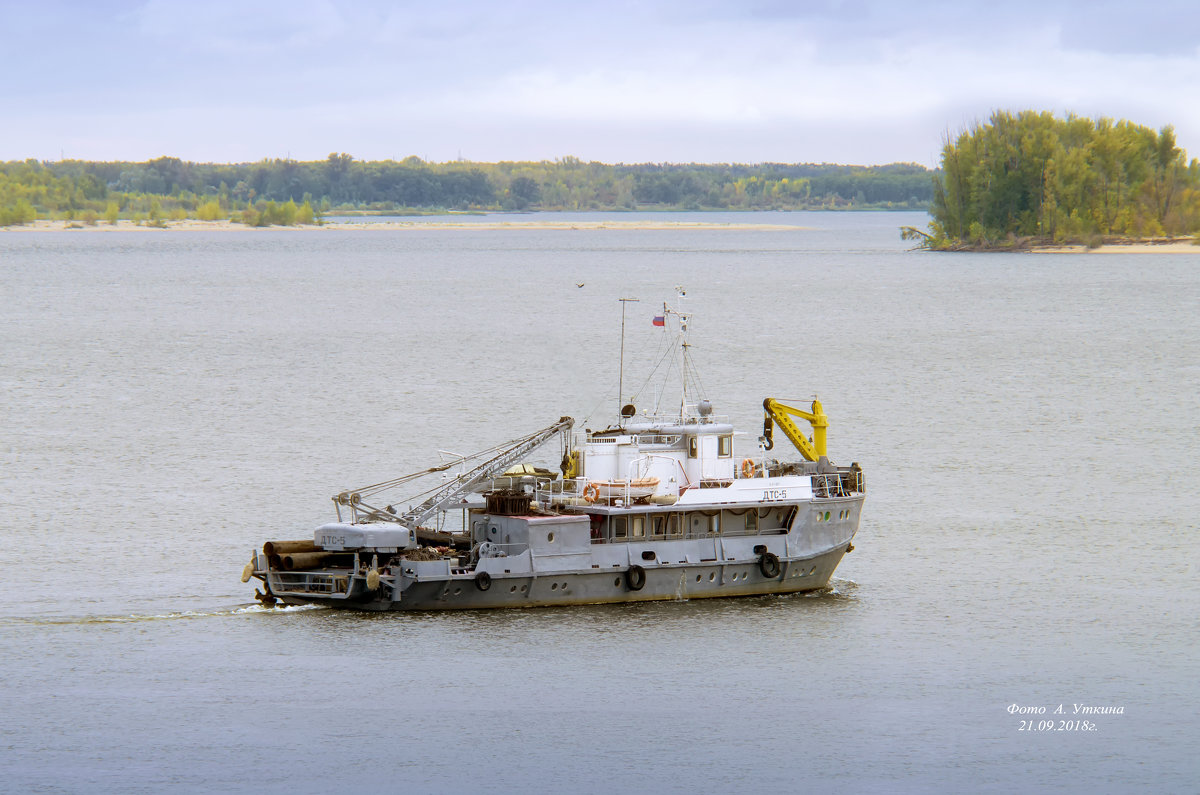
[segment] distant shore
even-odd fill
[[[760,223],[653,220],[583,220],[557,221],[541,219],[535,220],[508,219],[462,221],[406,220],[370,222],[339,222],[315,225],[253,227],[230,221],[203,221],[190,219],[164,222],[158,227],[120,219],[114,226],[104,221],[91,226],[71,221],[38,220],[26,225],[0,228],[0,232],[75,232],[84,233],[127,232],[160,233],[166,231],[229,231],[252,232],[267,230],[308,232],[425,230],[433,229],[488,230],[521,229],[569,230],[616,229],[633,230],[738,230],[793,231],[811,228],[798,225]]]

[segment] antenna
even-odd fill
[[[625,330],[625,314],[626,304],[630,302],[640,302],[639,298],[620,298],[622,305],[621,341],[620,348],[619,376],[618,399],[618,416],[623,416],[623,361]]]

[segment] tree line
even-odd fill
[[[1200,232],[1200,164],[1178,147],[1172,126],[1157,131],[1125,120],[1091,119],[1070,115],[1060,119],[1047,112],[1024,111],[1015,114],[998,110],[983,124],[976,124],[944,144],[930,212],[934,218],[927,233],[909,228],[906,235],[936,249],[975,247],[994,248],[1044,242],[1072,242],[1096,245],[1115,237],[1139,238],[1188,235]]]
[[[926,209],[933,196],[932,172],[917,164],[854,166],[823,164],[668,164],[612,165],[567,157],[552,161],[483,163],[470,162],[428,163],[412,156],[402,161],[360,161],[345,153],[332,153],[323,161],[268,160],[238,164],[195,163],[168,156],[144,162],[41,161],[31,160],[0,163],[0,225],[26,223],[40,217],[94,223],[124,218],[152,224],[183,218],[229,218],[246,223],[311,223],[323,214],[457,211],[600,210]]]

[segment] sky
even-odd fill
[[[1123,119],[1154,128],[1174,125],[1179,145],[1200,158],[1200,0],[975,2],[971,0],[725,0],[572,2],[568,0],[437,0],[421,3],[341,0],[65,1],[0,0],[0,160],[143,160],[165,155],[201,162],[248,162],[265,158],[322,159],[337,151],[368,161],[415,156],[431,162],[549,160],[570,156],[610,163],[914,162],[936,167],[944,140],[1000,109]]]

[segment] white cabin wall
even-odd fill
[[[686,452],[677,450],[661,451],[657,450],[648,454],[647,460],[648,464],[645,477],[658,478],[659,482],[656,493],[660,495],[678,496],[681,487],[686,485],[685,472]]]
[[[729,454],[723,457],[719,455],[719,435],[705,435],[700,437],[700,470],[704,480],[733,480],[735,469],[734,459],[732,453],[732,439],[728,439]]]
[[[619,455],[620,444],[612,442],[591,442],[586,445],[585,452],[585,475],[589,481],[606,481],[618,479]]]

